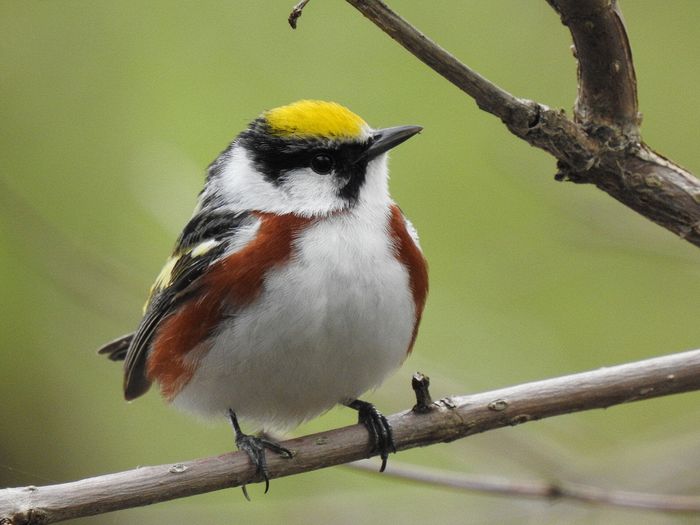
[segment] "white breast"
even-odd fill
[[[387,206],[375,212],[341,214],[321,220],[305,230],[296,241],[289,263],[267,274],[263,291],[257,300],[229,320],[200,364],[193,378],[174,400],[176,406],[208,415],[222,415],[230,407],[241,417],[253,420],[267,427],[290,427],[327,410],[336,404],[355,399],[367,390],[376,386],[404,360],[413,331],[415,311],[407,270],[395,258],[388,231],[389,210]]]

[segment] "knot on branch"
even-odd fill
[[[42,511],[38,509],[31,509],[24,511],[18,511],[9,516],[0,517],[0,525],[42,525],[48,522],[48,516]]]
[[[595,147],[595,151],[582,151],[580,156],[558,157],[555,180],[577,183],[593,183],[604,189],[610,189],[612,184],[622,187],[633,187],[644,190],[630,178],[629,168],[624,167],[631,159],[638,158],[639,154],[643,147],[636,130],[624,129],[616,125],[611,126],[588,123],[587,125],[575,124],[585,134],[590,144]],[[654,179],[647,187],[656,190],[662,185],[659,177],[651,177]]]
[[[514,128],[508,125],[512,132],[534,145],[547,151],[573,170],[579,172],[587,171],[597,164],[597,159],[600,153],[600,147],[597,141],[589,135],[583,127],[569,119],[563,110],[555,110],[540,104],[536,104],[537,110],[527,129]]]

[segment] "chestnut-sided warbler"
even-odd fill
[[[387,152],[423,129],[415,125],[372,130],[358,115],[333,102],[305,100],[264,112],[248,126],[210,166],[193,215],[153,285],[137,332],[118,339],[99,350],[114,360],[124,360],[124,396],[129,401],[145,393],[157,381],[164,398],[179,408],[211,416],[228,416],[235,430],[237,447],[246,451],[267,483],[264,448],[289,456],[290,452],[274,442],[242,433],[237,415],[265,427],[290,427],[342,404],[357,410],[372,439],[372,451],[381,454],[383,471],[388,452],[394,450],[391,428],[384,416],[371,404],[357,399],[361,394],[378,385],[406,359],[414,344],[428,289],[426,265],[415,230],[388,194]]]

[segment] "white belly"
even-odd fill
[[[364,219],[348,214],[328,218],[306,229],[297,239],[288,264],[267,274],[263,291],[257,300],[229,320],[200,364],[192,379],[172,402],[178,407],[208,415],[223,415],[229,407],[241,417],[255,421],[266,427],[290,427],[327,410],[336,404],[355,399],[369,389],[375,387],[404,361],[413,331],[415,311],[407,270],[395,258],[387,231],[388,211]]]

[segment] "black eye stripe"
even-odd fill
[[[328,143],[318,139],[294,138],[282,137],[270,134],[264,121],[255,121],[250,128],[242,133],[237,139],[248,151],[255,166],[273,183],[278,184],[281,176],[294,169],[309,167],[314,154],[328,148]]]
[[[251,124],[249,128],[239,135],[235,142],[244,147],[256,169],[260,171],[268,181],[276,185],[284,184],[290,171],[302,168],[310,168],[317,173],[325,175],[333,173],[343,184],[339,191],[339,197],[349,201],[354,201],[358,198],[359,192],[365,181],[366,161],[356,161],[370,145],[369,141],[334,140],[323,138],[305,138],[273,135],[264,119],[258,119]],[[219,163],[214,162],[209,173],[215,177],[218,172]],[[320,155],[327,155],[332,162],[329,168],[327,161],[319,159]]]

